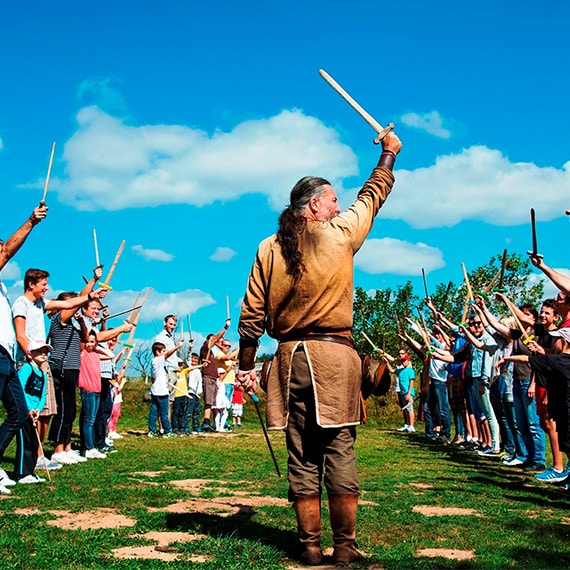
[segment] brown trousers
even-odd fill
[[[321,484],[323,480],[328,494],[351,493],[358,493],[359,488],[356,470],[356,457],[354,447],[356,436],[355,426],[336,428],[323,428],[317,425],[315,407],[314,390],[305,353],[302,347],[293,356],[290,386],[289,415],[286,437],[288,457],[289,500],[293,501],[295,496],[321,494]]]

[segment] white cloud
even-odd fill
[[[559,291],[557,287],[542,273],[537,273],[529,275],[529,284],[533,285],[541,281],[544,283],[544,292],[543,299],[550,298],[555,298]],[[570,278],[570,269],[562,268],[556,268],[555,270],[560,273]]]
[[[229,261],[236,255],[235,251],[228,247],[217,247],[213,254],[210,256],[210,260],[218,262],[225,262]]]
[[[402,220],[417,228],[451,227],[464,220],[482,221],[495,225],[515,225],[528,222],[530,208],[535,206],[537,220],[544,221],[561,216],[567,206],[568,188],[570,184],[570,161],[560,169],[552,167],[539,167],[532,163],[513,163],[499,151],[482,146],[473,146],[455,154],[438,157],[433,166],[412,170],[397,170],[395,188],[379,216]]]
[[[168,314],[173,314],[181,316],[190,315],[202,308],[216,303],[210,294],[196,289],[188,289],[183,291],[172,293],[161,293],[152,289],[141,311],[139,320],[141,324],[156,321],[162,322],[164,317]],[[113,290],[103,302],[110,305],[110,311],[114,313],[131,308],[134,304],[139,292],[130,290],[120,291]],[[128,315],[118,317],[110,324],[117,327]],[[144,296],[146,290],[141,293]]]
[[[438,138],[447,139],[451,137],[451,131],[443,126],[444,121],[440,114],[436,111],[432,111],[427,113],[419,113],[411,112],[403,114],[400,118],[401,122],[410,127],[422,130]]]
[[[140,245],[135,245],[130,249],[143,258],[148,261],[161,261],[168,262],[174,260],[174,255],[171,254],[159,249],[147,249]]]
[[[20,268],[16,262],[10,261],[4,267],[0,272],[0,279],[7,281],[17,280],[21,278],[21,272]]]
[[[377,239],[373,238],[367,240],[355,257],[355,266],[369,274],[387,274],[416,276],[421,274],[422,266],[427,273],[445,266],[442,252],[438,249],[419,242],[415,244],[397,239],[389,238]]]
[[[335,129],[325,127],[317,118],[306,116],[300,110],[284,111],[267,119],[244,121],[228,133],[218,132],[211,135],[203,131],[176,125],[153,125],[133,126],[104,112],[96,106],[82,108],[77,115],[77,130],[64,146],[65,179],[53,180],[50,190],[57,191],[61,201],[83,210],[117,210],[125,208],[187,203],[197,205],[210,204],[218,200],[231,200],[248,193],[266,194],[273,209],[280,209],[286,204],[290,190],[296,180],[308,174],[321,175],[335,181],[357,173],[357,158],[350,148],[340,143]]]

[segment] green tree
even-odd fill
[[[405,327],[404,317],[408,316],[419,321],[419,311],[423,311],[429,326],[431,322],[431,313],[426,309],[425,300],[414,293],[412,283],[408,280],[404,285],[400,285],[394,290],[390,288],[377,290],[371,295],[358,286],[355,291],[353,334],[358,351],[362,354],[372,354],[373,348],[365,338],[363,332],[373,341],[376,346],[385,350],[392,355],[396,354],[401,342],[397,335],[398,325]],[[529,303],[537,306],[543,298],[543,282],[532,283],[530,279],[533,269],[529,261],[517,253],[508,254],[503,284],[506,295],[516,304]],[[459,323],[463,316],[467,294],[467,289],[464,278],[457,283],[451,282],[438,284],[430,295],[436,307],[443,312],[453,321]],[[499,254],[490,258],[488,263],[467,273],[474,296],[485,291],[501,269],[503,255]],[[509,313],[502,303],[494,303],[494,291],[498,290],[499,282],[498,278],[487,294],[493,311],[501,315]]]

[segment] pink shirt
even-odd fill
[[[81,357],[79,375],[79,380],[78,384],[80,388],[90,392],[97,393],[101,393],[101,367],[99,355],[95,352],[89,352],[84,349],[81,353]]]

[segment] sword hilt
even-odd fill
[[[543,255],[538,253],[538,252],[528,250],[527,253],[527,255],[539,258],[539,259],[543,259],[544,256]]]
[[[394,123],[389,123],[386,127],[379,132],[377,136],[373,141],[376,145],[380,143],[386,135],[394,129]]]

